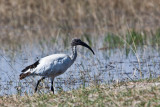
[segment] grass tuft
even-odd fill
[[[8,105],[13,106],[21,106],[19,105],[28,106],[77,106],[125,106],[160,106],[160,98],[159,100],[160,94],[160,85],[156,85],[155,82],[159,84],[159,78],[155,79],[148,79],[132,82],[128,82],[117,86],[107,85],[103,85],[91,86],[86,88],[82,88],[68,92],[61,92],[55,95],[51,93],[38,95],[39,94],[35,94],[32,96],[18,96],[0,97],[0,106],[4,106]]]

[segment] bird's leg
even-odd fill
[[[43,77],[39,80],[38,80],[35,90],[36,93],[37,89],[37,88],[40,82],[44,79],[46,78],[44,77]]]
[[[53,78],[51,81],[51,90],[53,93],[54,95],[54,89],[53,82]]]

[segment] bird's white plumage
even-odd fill
[[[48,56],[41,59],[40,59],[39,63],[36,68],[30,70],[30,71],[32,74],[33,75],[37,75],[47,77],[51,77],[53,78],[63,73],[71,66],[73,62],[69,56],[65,54],[54,54],[49,56]]]

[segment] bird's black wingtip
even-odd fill
[[[20,72],[24,72],[28,70],[29,69],[31,69],[36,68],[39,63],[39,60],[37,61],[33,64],[28,66],[24,69]]]

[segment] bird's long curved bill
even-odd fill
[[[86,44],[87,43],[82,42],[78,45],[81,45],[89,49],[89,51],[90,49],[92,53],[95,54],[91,47]]]

